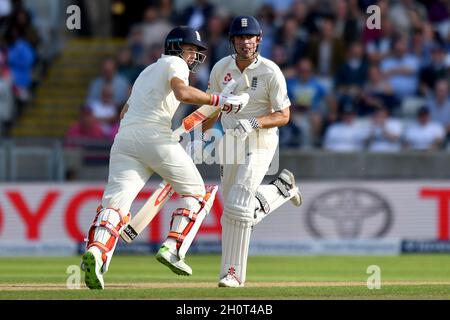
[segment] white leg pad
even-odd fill
[[[164,243],[172,253],[177,254],[180,259],[184,259],[186,254],[194,239],[204,219],[209,213],[212,207],[218,188],[217,184],[212,186],[207,186],[205,198],[203,204],[197,199],[190,197],[183,198],[185,211],[190,213],[187,215],[174,215],[171,230],[168,238]],[[176,245],[181,242],[177,251]]]
[[[130,218],[130,214],[124,217],[116,210],[108,208],[100,209],[90,229],[89,234],[87,249],[89,249],[94,246],[98,248],[102,253],[103,262],[102,271],[104,274],[108,270],[120,233],[123,229]]]
[[[296,188],[289,191],[290,195],[291,196],[287,197],[283,196],[274,185],[261,185],[258,189],[256,194],[257,200],[257,207],[255,223],[256,224],[258,223],[268,215],[274,211],[295,196],[299,189]],[[264,206],[261,202],[265,202]]]
[[[222,253],[220,278],[226,277],[228,275],[235,277],[238,282],[242,285],[245,283],[246,277],[247,262],[252,225],[251,222],[245,221],[239,221],[231,218],[225,212],[221,219],[222,225]]]
[[[268,185],[260,185],[255,194],[256,199],[255,224],[259,223],[259,222],[286,202],[291,201],[294,205],[299,206],[303,203],[303,198],[298,188],[295,184],[295,179],[292,173],[285,169],[280,174],[278,178]]]

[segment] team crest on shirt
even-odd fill
[[[252,80],[251,84],[251,88],[252,90],[256,90],[258,82],[258,81],[257,77],[253,77]]]

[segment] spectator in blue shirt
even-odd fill
[[[32,83],[32,71],[35,60],[36,54],[32,46],[23,38],[21,36],[17,28],[13,27],[9,33],[8,64],[12,73],[13,82],[15,89],[17,98],[21,101],[27,101],[29,98],[29,93]]]
[[[381,62],[381,69],[390,83],[394,91],[394,94],[400,99],[407,97],[413,96],[416,94],[418,86],[418,76],[420,65],[419,59],[414,55],[410,54],[408,51],[408,43],[406,38],[399,37],[394,41],[393,54]]]
[[[309,59],[303,58],[298,61],[296,65],[296,77],[287,78],[287,91],[292,104],[291,113],[291,120],[289,126],[281,128],[282,141],[284,133],[290,132],[291,138],[298,142],[297,144],[290,143],[291,146],[309,146],[313,143],[321,129],[322,116],[326,111],[325,101],[326,97],[326,92],[324,88],[316,78],[314,74],[312,63]]]

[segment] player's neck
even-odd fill
[[[258,58],[256,56],[251,59],[242,60],[236,59],[236,64],[239,70],[242,72]]]

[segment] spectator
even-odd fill
[[[424,106],[418,109],[416,121],[407,127],[405,133],[404,139],[406,149],[422,151],[436,150],[440,149],[444,140],[445,136],[445,129],[440,123],[432,121],[430,117],[430,110]]]
[[[102,131],[100,123],[94,116],[91,107],[83,106],[80,111],[78,121],[70,126],[66,134],[65,141],[65,145],[68,147],[81,147],[87,143],[94,141],[100,140],[104,140],[106,138]]]
[[[208,44],[207,58],[208,60],[208,68],[210,72],[215,63],[221,59],[229,53],[229,45],[228,40],[226,36],[224,36],[224,32],[226,28],[224,20],[221,16],[216,15],[212,15],[207,21],[208,31],[206,41]],[[209,73],[208,76],[209,79]]]
[[[384,75],[386,76],[392,87],[396,96],[400,99],[415,95],[418,87],[418,74],[420,63],[417,57],[408,53],[408,47],[407,40],[402,37],[395,39],[392,56],[385,59],[381,62],[381,69]]]
[[[146,49],[144,44],[143,35],[142,29],[138,26],[133,26],[131,29],[130,33],[127,40],[127,47],[130,49],[133,62],[138,65],[142,65],[145,64],[146,53]],[[160,47],[159,44],[158,47]]]
[[[363,86],[358,105],[358,116],[364,116],[369,115],[378,108],[380,103],[388,108],[390,113],[394,111],[398,105],[398,102],[395,97],[393,93],[393,89],[390,83],[386,79],[377,65],[371,65],[368,70],[368,78],[367,82]]]
[[[390,117],[388,108],[382,105],[382,106],[378,108],[372,116],[367,141],[367,147],[369,151],[376,152],[396,152],[401,150],[402,124],[399,120],[394,119]]]
[[[6,53],[0,49],[0,135],[8,135],[10,127],[11,126],[16,115],[15,106],[12,91],[12,82],[11,73],[6,62]]]
[[[164,43],[165,37],[171,30],[173,26],[169,21],[165,19],[160,16],[160,11],[158,7],[151,5],[145,10],[143,22],[139,26],[142,31],[142,38],[143,44],[146,50],[147,50],[154,45],[158,45],[163,47]]]
[[[438,79],[445,78],[449,77],[449,71],[446,65],[445,59],[447,54],[442,46],[443,45],[435,44],[431,52],[431,62],[425,66],[420,70],[420,88],[422,94],[426,94],[430,92],[434,87]]]
[[[446,131],[447,138],[450,138],[450,95],[449,84],[446,79],[442,79],[436,82],[434,95],[429,95],[427,104],[430,110],[431,121],[437,122],[443,125]]]
[[[101,124],[102,131],[105,136],[110,136],[114,123],[118,121],[117,114],[118,116],[118,106],[114,103],[113,96],[114,98],[112,86],[107,84],[102,88],[101,97],[99,100],[95,100],[91,103],[90,107],[94,116]]]
[[[289,14],[284,20],[276,38],[276,44],[282,46],[284,50],[285,58],[287,67],[293,66],[299,58],[306,56],[306,51],[307,45],[305,41],[300,38],[298,31],[298,23],[295,17]]]
[[[20,103],[26,103],[30,98],[30,91],[32,83],[32,72],[36,54],[33,48],[21,35],[18,28],[12,27],[8,36],[9,40],[8,57],[8,64],[11,69],[16,97]]]
[[[306,58],[299,60],[296,66],[296,76],[287,79],[287,87],[288,95],[292,104],[291,121],[290,125],[285,129],[281,126],[280,131],[290,132],[291,140],[288,144],[291,146],[303,146],[310,147],[319,137],[322,125],[322,115],[326,113],[326,98],[327,94],[325,89],[315,77],[311,61]]]
[[[273,7],[269,4],[263,4],[258,11],[257,18],[260,23],[262,29],[263,35],[263,40],[260,45],[260,52],[263,57],[271,58],[271,54],[275,39],[275,22],[276,14]]]
[[[364,48],[362,44],[358,42],[354,42],[349,47],[345,63],[340,66],[335,77],[335,85],[338,95],[343,96],[347,96],[353,100],[361,94],[362,86],[367,80],[368,66],[367,62],[364,58]]]
[[[129,94],[130,86],[129,82],[124,77],[117,73],[117,68],[115,60],[111,58],[105,59],[102,64],[102,75],[92,81],[90,85],[87,100],[87,104],[90,105],[93,101],[100,100],[101,96],[102,88],[107,84],[111,85],[114,95],[114,102],[116,105],[120,105],[124,103],[127,99]]]
[[[19,33],[28,43],[32,45],[35,50],[37,50],[40,40],[37,29],[32,25],[31,20],[30,13],[24,8],[15,11],[11,18],[11,26],[16,27]]]
[[[334,35],[334,21],[330,18],[323,18],[321,21],[321,33],[319,38],[312,40],[309,46],[309,58],[312,60],[319,75],[329,78],[335,73],[337,69],[344,61],[344,45],[341,39],[336,38]]]
[[[389,17],[393,22],[396,30],[403,34],[409,34],[412,32],[414,19],[410,18],[415,14],[419,17],[421,21],[425,21],[427,18],[427,13],[425,8],[422,4],[415,0],[398,0],[390,6],[389,13]]]
[[[196,30],[200,30],[204,28],[207,24],[207,22],[212,15],[213,15],[216,7],[207,0],[196,0],[195,2],[186,8],[183,12],[181,16],[181,24],[186,25]]]
[[[360,40],[360,24],[362,25],[359,18],[359,14],[357,10],[351,10],[349,1],[345,0],[338,0],[333,2],[333,10],[335,14],[336,19],[335,28],[335,36],[338,38],[343,39],[346,44],[349,44]]]
[[[342,114],[342,120],[329,126],[325,134],[324,145],[324,149],[332,151],[345,152],[362,151],[364,148],[364,142],[367,140],[368,130],[361,125],[355,122],[356,113],[354,107],[351,103],[348,103],[343,106],[341,116]]]
[[[275,44],[272,48],[271,55],[270,55],[273,62],[279,66],[286,78],[288,78],[295,75],[295,72],[292,66],[288,66],[287,59],[287,55],[286,55],[284,46],[280,44]]]
[[[121,50],[118,55],[117,60],[117,68],[118,74],[126,78],[129,83],[132,85],[144,67],[138,66],[133,63],[132,56],[132,52],[130,48],[126,47]]]
[[[419,59],[420,63],[420,67],[429,64],[431,60],[431,54],[434,44],[434,32],[431,25],[425,22],[421,22],[420,28],[415,28],[412,33],[411,46],[411,52]]]
[[[449,38],[450,32],[450,9],[447,1],[443,0],[430,0],[427,5],[428,13],[428,17],[433,26],[437,31],[441,40]]]
[[[390,54],[390,50],[393,45],[392,44],[393,40],[395,36],[395,30],[392,21],[387,18],[381,20],[381,30],[379,31],[379,35],[369,40],[366,45],[366,50],[368,57],[370,63],[378,64],[383,60]]]

